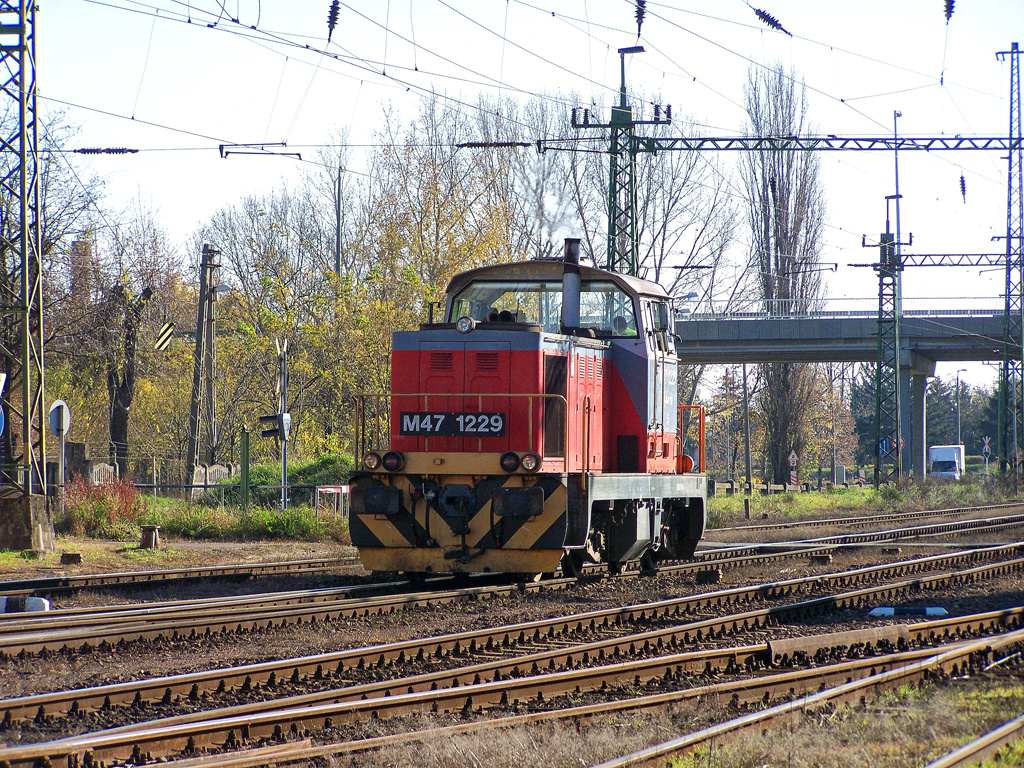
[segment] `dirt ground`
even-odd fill
[[[58,536],[54,550],[38,558],[18,552],[0,551],[0,581],[7,580],[88,574],[170,569],[177,568],[356,556],[355,548],[329,540],[304,542],[275,540],[242,542],[172,540],[162,536],[160,550],[141,549],[138,542],[119,542]],[[82,565],[60,565],[61,553],[81,553]]]

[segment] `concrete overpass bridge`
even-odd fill
[[[675,326],[682,341],[677,350],[682,364],[728,364],[782,362],[877,362],[877,313],[864,311],[826,311],[797,314],[733,313],[683,315]],[[955,309],[951,310],[904,310],[900,325],[900,388],[902,432],[907,443],[903,454],[910,459],[906,464],[918,477],[924,477],[927,457],[927,438],[925,428],[925,398],[927,378],[935,376],[936,361],[1002,361],[1005,320],[1003,310],[979,309]]]

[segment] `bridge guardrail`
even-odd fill
[[[721,319],[782,320],[795,318],[806,319],[853,318],[873,319],[877,317],[877,311],[861,310],[832,310],[826,311],[778,313],[754,312],[693,313],[680,316],[686,320],[717,320]],[[903,310],[902,316],[929,317],[957,316],[964,317],[1001,317],[1006,313],[1001,309],[938,309],[936,310]]]

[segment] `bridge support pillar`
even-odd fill
[[[927,379],[935,376],[935,362],[904,348],[901,352],[900,358],[899,377],[900,381],[901,431],[906,442],[903,455],[903,467],[905,472],[910,472],[919,480],[924,479],[926,472],[927,450],[926,415],[926,401]]]

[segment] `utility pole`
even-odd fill
[[[879,236],[879,263],[853,266],[871,266],[879,274],[879,292],[876,373],[875,377],[876,395],[874,447],[874,487],[896,480],[903,474],[902,454],[905,444],[903,436],[899,368],[900,364],[900,350],[899,329],[902,313],[902,289],[901,278],[904,267],[901,246],[912,244],[913,236],[905,243],[901,241],[900,204],[898,158],[899,140],[897,122],[902,113],[894,110],[894,156],[895,194],[886,196],[886,231]],[[891,232],[890,201],[895,202],[896,232]],[[862,237],[862,247],[875,247],[867,245],[866,237]]]
[[[956,404],[957,426],[957,443],[958,445],[962,444],[961,431],[961,419],[960,396],[960,373],[968,371],[966,369],[959,369],[956,373]]]
[[[217,352],[216,331],[217,305],[220,294],[230,287],[226,285],[217,285],[216,280],[216,267],[220,265],[215,265],[210,276],[211,281],[208,287],[208,316],[205,328],[207,337],[205,343],[207,355],[205,364],[206,384],[207,433],[209,452],[209,461],[211,465],[216,463],[221,433],[217,419],[216,396],[216,370]]]
[[[749,413],[749,395],[748,390],[747,367],[746,362],[742,366],[743,404],[744,446],[745,474],[746,492],[748,495],[752,494],[752,478]]]
[[[341,258],[342,224],[342,167],[339,163],[337,174],[336,189],[336,223],[335,256],[335,274],[336,278],[340,278],[341,272]]]
[[[279,385],[280,389],[279,406],[279,412],[283,417],[288,413],[287,386],[288,380],[287,357],[287,338],[281,342],[275,341],[278,354],[279,368]],[[281,465],[282,469],[281,490],[281,497],[282,511],[286,511],[288,507],[287,469],[288,455],[288,426],[284,426],[285,434],[281,434]]]
[[[212,315],[211,300],[216,282],[217,257],[221,254],[219,250],[208,244],[203,244],[200,271],[199,300],[198,304],[193,376],[186,464],[187,484],[191,486],[200,453],[200,421],[201,407],[204,400],[204,379],[208,386],[212,387],[212,365],[209,357],[212,335],[209,323]]]

